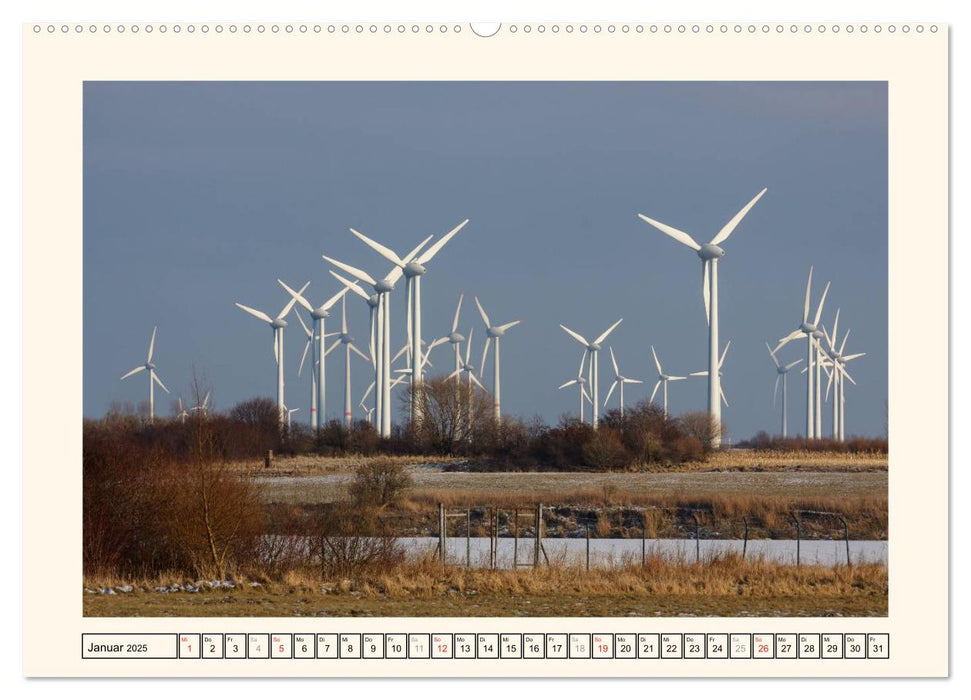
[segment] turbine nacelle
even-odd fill
[[[322,306],[311,311],[311,316],[314,320],[318,320],[325,319],[329,317],[329,311]]]
[[[157,368],[155,364],[150,362],[145,365],[146,370],[147,369],[153,371]]]
[[[275,329],[279,329],[286,328],[288,324],[283,318],[277,318],[271,321],[271,327]]]
[[[390,292],[394,289],[394,283],[385,278],[376,282],[373,286],[375,290],[378,294]]]
[[[587,346],[589,350],[594,351],[598,351],[601,349],[601,345],[598,343],[591,343]]]
[[[457,332],[453,332],[447,336],[449,342],[453,344],[461,343],[465,341],[465,336]]]
[[[697,252],[698,256],[705,261],[722,257],[725,255],[725,251],[720,247],[711,243],[701,245]]]
[[[808,322],[805,321],[800,324],[799,329],[802,332],[810,335],[814,335],[817,331],[816,326]]]
[[[427,271],[426,267],[417,261],[413,260],[403,267],[403,271],[405,276],[409,278],[424,275]]]

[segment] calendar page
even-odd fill
[[[431,22],[36,22],[23,25],[23,668],[26,676],[631,676],[944,676],[948,675],[948,26],[942,23],[656,22],[470,24]]]

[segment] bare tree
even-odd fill
[[[410,427],[418,446],[425,450],[451,455],[460,445],[468,445],[481,440],[490,428],[492,404],[489,394],[474,386],[470,386],[463,378],[432,377],[425,379],[418,389],[417,403],[421,420]],[[408,390],[402,398],[405,403],[410,406],[412,391]]]

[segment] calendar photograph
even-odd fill
[[[445,617],[462,618],[887,617],[889,595],[889,100],[887,81],[88,81],[83,82],[82,511],[80,598],[84,617]]]

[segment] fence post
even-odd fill
[[[534,557],[534,568],[538,568],[542,540],[542,503],[538,503],[536,511],[535,534]]]
[[[586,570],[589,571],[590,567],[590,526],[588,522],[585,529],[586,541]]]
[[[268,470],[271,468],[273,459],[273,450],[268,450],[264,458],[264,468]]]
[[[518,534],[519,512],[518,507],[514,509],[514,521],[513,525],[514,537],[514,564],[513,568],[514,570],[518,569]]]
[[[743,551],[742,555],[743,561],[746,556],[748,535],[749,533],[749,528],[747,518],[747,516],[743,516],[744,530]]]
[[[801,529],[801,525],[799,520],[794,513],[790,513],[790,517],[796,525],[797,558],[796,565],[800,566]]]
[[[466,545],[466,564],[467,568],[471,568],[471,548],[470,544],[471,524],[471,508],[467,508],[467,522]]]
[[[700,562],[700,543],[699,522],[693,511],[689,511],[695,525],[696,556],[696,562]]]
[[[445,562],[446,532],[446,527],[445,508],[443,503],[439,503],[439,544],[441,561],[444,565]]]
[[[838,516],[842,522],[844,529],[844,539],[846,548],[847,566],[851,566],[850,554],[848,532],[848,525],[846,520],[842,516]]]
[[[647,522],[646,511],[642,511],[642,552],[641,550],[642,558],[642,568],[646,566],[646,528]]]

